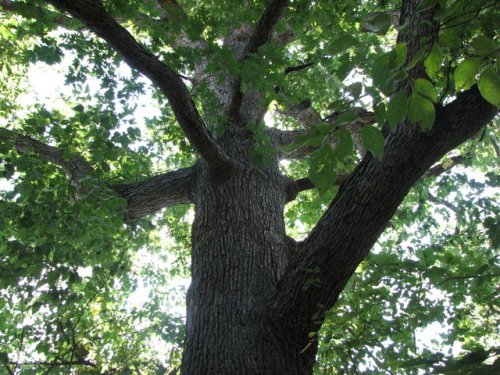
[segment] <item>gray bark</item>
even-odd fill
[[[240,163],[227,175],[214,174],[205,164],[199,164],[193,195],[196,212],[192,230],[192,281],[187,298],[187,321],[182,374],[298,374],[308,372],[312,363],[299,353],[307,344],[307,332],[290,333],[283,331],[284,326],[270,312],[270,302],[291,255],[291,242],[286,238],[283,212],[288,195],[287,187],[290,181],[279,173],[277,162],[261,171],[253,166],[246,158],[246,149],[251,143],[249,132],[226,136],[225,151]]]

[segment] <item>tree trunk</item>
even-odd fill
[[[182,373],[187,374],[301,374],[312,371],[300,352],[307,344],[307,331],[291,332],[284,328],[287,324],[275,320],[272,315],[270,300],[288,262],[291,241],[286,238],[283,212],[287,197],[287,187],[289,180],[280,174],[276,161],[270,166],[263,169],[256,169],[246,157],[246,147],[251,141],[250,134],[244,134],[243,140],[228,133],[225,138],[226,152],[239,162],[230,172],[213,171],[205,164],[200,163],[197,167],[193,196],[196,212],[192,230],[192,281],[187,298],[187,321]]]

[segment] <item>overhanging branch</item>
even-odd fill
[[[470,90],[459,95],[456,100],[445,107],[438,108],[436,121],[431,131],[423,133],[419,127],[410,123],[406,123],[387,136],[382,160],[378,161],[370,155],[364,158],[345,182],[341,186],[335,198],[306,240],[299,245],[299,250],[280,281],[273,305],[278,319],[290,319],[298,324],[317,326],[321,323],[324,313],[334,304],[353,272],[369,251],[414,183],[431,168],[428,175],[433,175],[442,171],[444,166],[430,167],[448,152],[476,134],[497,114],[498,110],[483,99],[475,85]],[[312,285],[310,279],[317,280]]]
[[[180,204],[191,203],[190,193],[194,175],[193,168],[185,168],[158,175],[136,183],[112,185],[109,187],[127,200],[127,216],[131,219],[135,219],[157,211],[165,207]],[[65,158],[65,150],[60,148],[48,145],[26,135],[19,135],[12,131],[4,128],[0,128],[0,143],[6,143],[10,142],[17,152],[22,154],[33,153],[40,159],[59,166],[63,169],[71,183],[78,193],[82,195],[86,193],[83,183],[84,178],[95,176],[94,170],[88,162],[78,155]]]
[[[429,178],[436,177],[449,170],[454,166],[462,164],[465,159],[463,156],[455,156],[450,158],[444,162],[436,165],[429,169],[420,179],[425,179]],[[295,184],[295,189],[294,189],[297,193],[313,189],[315,187],[313,183],[309,178],[305,177],[293,181],[292,183]],[[349,176],[349,174],[339,174],[334,182],[333,186],[340,186]]]
[[[259,20],[252,35],[249,40],[242,54],[239,59],[241,61],[247,59],[250,55],[255,53],[263,45],[268,42],[272,35],[274,28],[282,16],[286,7],[289,3],[289,0],[272,0],[269,4]]]
[[[166,17],[171,16],[181,18],[187,18],[186,14],[180,5],[176,0],[157,0],[157,2],[162,11]]]
[[[88,367],[97,368],[96,364],[90,361],[83,359],[67,361],[64,360],[57,361],[43,361],[21,362],[9,361],[8,364],[11,365],[15,365],[16,367],[35,366],[63,367],[68,366],[84,366]]]
[[[110,44],[116,51],[120,53],[128,64],[149,78],[165,94],[182,129],[196,151],[211,165],[215,167],[229,166],[230,161],[208,130],[203,122],[193,101],[186,87],[177,73],[154,56],[135,40],[130,33],[116,22],[109,14],[99,0],[51,0],[50,2],[62,11],[68,12],[75,18],[81,21],[91,30]]]
[[[43,160],[60,166],[64,171],[68,177],[72,185],[79,192],[83,192],[82,180],[93,173],[91,166],[80,156],[72,156],[68,158],[64,156],[64,150],[56,147],[45,144],[35,139],[25,135],[21,135],[5,128],[0,128],[0,142],[4,143],[11,142],[17,151],[22,154],[33,153],[37,155]]]

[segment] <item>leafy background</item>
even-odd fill
[[[183,297],[189,278],[190,227],[193,208],[181,205],[133,222],[123,222],[126,203],[101,182],[134,182],[149,175],[193,164],[194,155],[176,123],[165,99],[145,80],[124,66],[122,59],[72,19],[61,29],[59,14],[40,1],[20,2],[20,15],[0,12],[0,125],[65,149],[65,156],[83,155],[98,172],[85,181],[88,193],[80,197],[60,169],[29,154],[17,154],[9,142],[0,143],[0,173],[6,186],[0,195],[0,362],[21,373],[67,373],[68,368],[49,364],[75,360],[86,361],[96,367],[73,367],[75,373],[163,373],[179,367],[184,325]],[[423,1],[422,10],[439,3],[439,41],[425,43],[415,59],[406,64],[407,45],[396,43],[397,31],[388,12],[399,8],[399,1],[364,2],[322,1],[312,7],[310,1],[295,1],[289,12],[289,22],[278,25],[278,32],[291,28],[298,37],[291,46],[265,45],[258,56],[238,66],[231,52],[218,42],[236,24],[258,19],[266,2],[253,0],[248,10],[224,1],[182,1],[191,22],[171,21],[170,30],[180,28],[194,39],[204,37],[210,45],[206,51],[167,48],[173,41],[152,1],[106,1],[106,5],[125,27],[172,67],[188,75],[207,53],[214,57],[207,69],[219,76],[238,73],[243,77],[242,90],[264,90],[272,112],[267,123],[283,129],[299,129],[300,123],[278,115],[278,111],[308,98],[321,116],[344,112],[332,125],[318,124],[290,147],[319,146],[309,159],[282,163],[283,171],[297,179],[309,175],[318,189],[302,193],[286,209],[287,231],[296,240],[305,237],[335,193],[335,176],[351,171],[359,158],[343,126],[354,117],[353,106],[376,111],[378,124],[364,128],[362,138],[366,149],[379,158],[383,152],[382,126],[387,122],[391,130],[406,117],[428,130],[434,120],[434,103],[445,103],[477,82],[485,99],[499,106],[498,39],[500,20],[494,1]],[[360,266],[321,330],[317,373],[403,373],[485,374],[498,372],[498,288],[500,235],[498,213],[498,123],[493,124],[471,141],[453,152],[464,160],[456,167],[450,157],[443,161],[448,170],[437,178],[422,179],[412,190],[371,253]],[[64,76],[64,89],[44,98],[32,91],[30,83],[41,70],[46,69]],[[190,85],[193,96],[216,132],[219,118],[205,81]],[[416,63],[423,63],[430,79],[416,81],[411,93],[392,95],[398,83]],[[256,157],[265,163],[267,153],[274,152],[256,123]],[[283,76],[286,67],[313,62],[309,69]],[[138,11],[160,21],[152,22],[138,20]],[[338,142],[338,148],[330,148],[332,138]]]

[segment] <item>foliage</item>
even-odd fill
[[[64,159],[81,154],[97,174],[84,180],[85,195],[69,183],[62,170],[30,153],[18,153],[11,142],[0,143],[0,182],[6,182],[0,194],[0,364],[13,373],[68,373],[68,367],[55,365],[72,361],[74,373],[163,373],[179,367],[184,328],[183,295],[189,276],[191,207],[173,206],[153,216],[130,222],[126,221],[126,202],[100,181],[133,182],[168,169],[192,165],[195,156],[158,89],[127,67],[119,56],[74,20],[61,18],[59,12],[40,1],[18,1],[19,12],[0,12],[0,126],[64,149]],[[399,8],[398,2],[297,1],[288,10],[287,22],[278,23],[277,34],[292,30],[298,39],[286,46],[271,41],[241,65],[221,41],[228,31],[243,23],[256,23],[267,1],[250,1],[247,9],[226,1],[180,1],[189,21],[173,16],[167,28],[154,1],[104,1],[105,5],[132,34],[171,67],[189,76],[206,55],[212,56],[206,70],[222,80],[230,73],[242,76],[241,91],[263,90],[270,109],[292,107],[308,97],[322,118],[337,114],[334,121],[317,123],[280,150],[274,149],[262,123],[247,125],[254,137],[251,159],[261,168],[280,152],[291,152],[303,147],[316,147],[308,159],[282,163],[282,169],[295,179],[308,175],[317,189],[302,193],[286,209],[288,235],[300,239],[313,227],[336,191],[334,184],[339,174],[351,172],[359,157],[347,126],[358,118],[357,107],[375,111],[377,122],[360,130],[363,148],[379,160],[384,154],[384,131],[396,131],[405,118],[429,131],[435,121],[435,106],[447,103],[461,91],[477,84],[484,99],[500,107],[498,16],[494,1],[424,0],[420,11],[439,5],[435,18],[440,30],[438,40],[422,40],[420,50],[408,60],[408,45],[397,41],[397,32],[408,25],[394,26],[388,11]],[[436,179],[424,179],[412,190],[374,249],[358,269],[319,334],[318,373],[435,373],[479,374],[491,372],[498,353],[498,253],[500,230],[498,196],[498,123],[456,151],[465,157],[465,166],[456,168],[447,160],[449,170]],[[33,95],[28,85],[32,68],[46,66],[64,76],[65,86],[57,103]],[[207,81],[190,83],[189,89],[212,128],[221,126]],[[176,43],[170,31],[179,29],[194,40],[207,40],[207,49],[169,48]],[[415,80],[408,93],[395,90],[417,64],[423,64],[428,77]],[[300,123],[274,115],[272,119],[280,129],[300,130]],[[436,324],[444,328],[430,343],[421,339]],[[310,62],[314,65],[285,76],[286,68]]]

